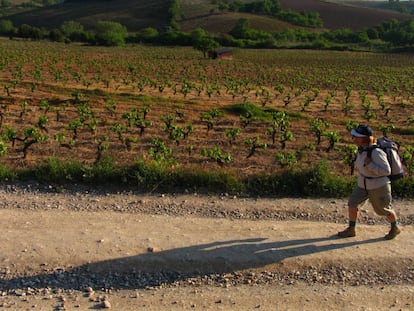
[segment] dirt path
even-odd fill
[[[345,226],[346,200],[272,199],[242,199],[231,197],[184,195],[145,195],[133,193],[92,193],[88,191],[56,193],[30,188],[9,186],[0,191],[0,224],[2,229],[0,261],[0,310],[84,310],[110,307],[115,310],[254,310],[414,310],[414,227],[412,223],[412,201],[397,201],[394,206],[401,215],[403,232],[396,240],[386,241],[382,238],[389,227],[374,216],[368,206],[359,228],[358,237],[351,239],[338,239],[332,235]],[[274,215],[267,220],[262,215]]]

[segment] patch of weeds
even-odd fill
[[[54,157],[47,159],[47,162],[42,165],[24,170],[19,173],[19,177],[23,179],[29,179],[34,178],[40,182],[51,183],[55,183],[59,184],[69,182],[81,182],[83,174],[83,164],[78,161],[61,161]]]
[[[226,111],[231,114],[239,116],[249,116],[254,119],[260,121],[266,121],[271,120],[271,114],[267,108],[266,110],[259,106],[255,104],[247,102],[242,102],[244,103],[238,103],[222,108]]]
[[[174,187],[174,180],[173,176],[175,167],[172,162],[167,159],[162,159],[147,161],[142,158],[138,158],[133,165],[133,166],[128,169],[129,182],[136,184],[141,190],[152,191],[156,189],[164,189],[167,187]]]
[[[85,165],[82,167],[83,173],[82,177],[85,182],[90,183],[92,182],[102,184],[106,184],[117,181],[122,178],[119,172],[119,167],[116,166],[112,157],[108,156],[102,158],[97,162],[92,165]]]
[[[204,192],[224,193],[235,194],[244,192],[245,188],[243,182],[231,173],[224,170],[208,171],[196,168],[181,170],[177,173],[175,180],[176,185],[183,189]]]
[[[15,170],[12,169],[4,166],[0,164],[0,181],[8,181],[16,179],[18,176]]]
[[[348,178],[336,176],[332,174],[326,161],[322,161],[315,166],[307,168],[288,168],[279,174],[269,175],[265,175],[249,177],[246,181],[246,189],[248,193],[259,195],[282,196],[299,196],[322,197],[346,197],[350,192],[355,182],[354,178]]]

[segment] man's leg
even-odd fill
[[[355,187],[350,196],[348,202],[348,213],[349,225],[344,231],[338,232],[338,236],[342,238],[353,237],[356,235],[356,226],[359,216],[359,208],[363,206],[367,202],[368,198],[368,194],[366,190],[358,187]]]
[[[389,223],[390,221],[391,227],[389,233],[384,237],[386,240],[390,240],[395,238],[397,235],[401,233],[401,231],[398,226],[397,216],[394,210],[393,209],[387,217],[386,217]]]
[[[359,210],[358,208],[349,206],[348,208],[349,226],[344,230],[340,232],[338,232],[338,236],[342,238],[351,237],[357,236],[356,235],[356,224],[358,220],[359,216]]]
[[[392,208],[391,184],[388,184],[383,187],[370,191],[369,198],[373,206],[376,213],[381,216],[385,216],[387,220],[391,225],[390,231],[385,237],[385,239],[390,240],[395,238],[401,232],[398,226],[397,214]]]

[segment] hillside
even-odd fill
[[[167,23],[168,0],[156,0],[152,1],[136,0],[103,1],[93,0],[85,2],[75,1],[65,2],[61,4],[38,9],[6,17],[16,26],[27,24],[38,27],[57,28],[66,20],[75,20],[84,25],[87,29],[91,27],[98,21],[106,20],[115,21],[125,25],[130,32],[134,32],[149,26],[162,29]],[[319,12],[326,29],[339,29],[348,28],[354,30],[359,30],[380,24],[391,19],[401,20],[411,18],[411,15],[382,10],[352,6],[318,0],[280,0],[280,4],[286,10],[290,9],[298,11]],[[181,19],[179,23],[184,31],[189,31],[197,27],[201,27],[212,33],[227,33],[235,24],[240,17],[248,18],[251,22],[252,27],[268,31],[278,31],[293,27],[292,25],[267,17],[248,14],[221,12],[208,0],[180,0]]]
[[[347,28],[354,30],[360,30],[381,24],[392,19],[402,20],[412,18],[412,16],[391,11],[365,7],[356,5],[357,0],[351,5],[318,0],[279,0],[283,9],[290,10],[312,12],[318,12],[324,24],[324,28],[332,30]],[[213,33],[222,32],[228,32],[235,24],[238,19],[242,17],[249,19],[252,27],[256,29],[262,29],[268,31],[282,31],[288,28],[296,27],[290,24],[268,17],[242,13],[230,13],[232,12],[220,13],[216,11],[210,13],[214,6],[207,4],[211,2],[207,0],[192,1],[190,0],[181,0],[181,8],[183,19],[181,23],[183,30],[189,30],[196,27],[201,27],[208,30]]]
[[[380,0],[376,1],[370,0],[329,0],[329,2],[334,2],[353,6],[369,8],[376,9],[387,10],[395,12],[401,12],[405,13],[414,14],[414,3],[410,0],[406,0],[390,2],[387,0]]]
[[[65,2],[61,4],[37,9],[7,17],[16,26],[23,24],[27,24],[38,27],[45,27],[49,29],[58,28],[65,20],[74,20],[84,25],[87,29],[93,26],[98,21],[116,21],[126,26],[129,31],[136,31],[146,27],[152,27],[159,28],[167,25],[167,21],[168,1],[162,0],[154,0],[148,1],[140,0],[136,1],[132,0],[106,1],[93,0],[82,2]]]
[[[337,29],[348,28],[354,30],[360,30],[381,24],[392,19],[403,20],[412,18],[412,16],[395,12],[354,6],[344,5],[336,3],[318,0],[278,0],[284,9],[291,9],[299,11],[310,11],[319,13],[326,29]]]

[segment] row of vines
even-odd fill
[[[356,150],[349,136],[350,129],[361,123],[370,123],[378,135],[388,135],[401,144],[401,155],[410,175],[414,169],[414,81],[412,77],[414,59],[409,55],[308,51],[242,50],[234,51],[234,59],[230,61],[205,59],[190,48],[177,48],[134,46],[119,48],[103,48],[36,42],[2,40],[0,44],[0,153],[3,164],[13,167],[36,165],[52,157],[95,163],[111,156],[118,165],[127,165],[139,158],[151,161],[168,161],[173,167],[177,165],[210,169],[221,167],[243,176],[258,173],[275,173],[287,167],[308,166],[326,160],[338,174],[353,174],[353,160]]]

